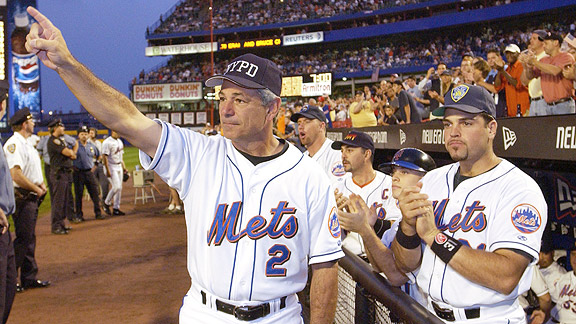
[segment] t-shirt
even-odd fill
[[[551,74],[541,72],[538,68],[534,68],[533,72],[535,77],[541,76],[541,85],[544,98],[547,103],[551,103],[572,96],[573,90],[573,85],[572,81],[567,79],[560,73],[555,76]],[[563,52],[561,52],[553,57],[551,56],[545,57],[540,60],[540,62],[553,65],[562,68],[567,64],[573,64],[575,61],[571,54]]]

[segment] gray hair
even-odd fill
[[[270,90],[265,88],[266,89],[257,89],[259,95],[260,95],[262,103],[265,107],[267,107],[272,103],[279,97]]]

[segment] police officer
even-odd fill
[[[16,207],[14,197],[14,190],[9,167],[4,154],[3,150],[0,150],[0,172],[3,176],[0,179],[0,275],[0,315],[1,323],[6,323],[9,315],[16,291],[17,274],[15,260],[14,248],[8,226],[9,228],[7,217],[15,212]],[[8,82],[3,79],[0,83],[0,120],[5,115],[6,103],[8,88]]]
[[[77,146],[73,149],[68,148],[64,140],[60,139],[64,134],[65,129],[60,119],[54,119],[48,125],[51,134],[47,145],[50,158],[52,190],[53,192],[51,213],[52,229],[52,234],[68,234],[68,230],[65,225],[64,218],[72,219],[74,217],[70,213],[73,202],[71,199],[72,169],[72,160],[76,159],[76,154]]]
[[[88,127],[83,126],[78,129],[78,143],[77,158],[73,162],[74,169],[73,176],[75,195],[75,215],[72,221],[79,222],[84,221],[82,209],[83,188],[86,187],[93,202],[95,218],[98,219],[104,219],[103,215],[101,214],[100,201],[97,182],[93,171],[95,168],[94,159],[100,155],[97,149],[92,143],[88,141],[89,132]]]
[[[17,288],[17,292],[27,288],[47,287],[51,282],[47,281],[41,281],[36,278],[38,268],[35,258],[35,252],[36,240],[35,229],[38,213],[38,207],[46,195],[46,187],[43,181],[40,158],[36,150],[26,139],[34,132],[34,122],[28,108],[24,108],[15,112],[9,121],[14,133],[8,140],[4,146],[4,151],[15,187],[15,197],[16,209],[13,215],[16,237],[14,244],[16,268],[20,270],[20,284]]]

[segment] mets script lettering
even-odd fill
[[[251,218],[247,223],[245,228],[235,233],[236,226],[238,221],[242,203],[240,202],[234,202],[228,211],[229,204],[219,204],[214,219],[207,237],[207,241],[208,245],[220,246],[225,236],[230,243],[234,243],[246,236],[254,240],[259,239],[267,235],[274,239],[283,236],[287,238],[293,237],[298,232],[298,222],[296,216],[294,216],[296,209],[288,207],[288,202],[282,200],[275,209],[273,207],[270,211],[272,218],[268,224],[265,217],[258,215]],[[282,224],[284,215],[293,215],[286,219]]]
[[[476,232],[481,232],[486,228],[487,224],[486,216],[483,212],[486,207],[481,205],[479,201],[475,201],[465,208],[465,212],[463,215],[460,213],[453,215],[447,223],[443,222],[446,207],[449,199],[444,199],[441,201],[434,201],[433,203],[436,226],[439,230],[443,231],[447,230],[453,234],[459,230],[463,232],[468,232],[472,230]],[[469,242],[463,238],[458,240],[465,245],[470,246]],[[478,249],[485,249],[485,244],[483,243],[476,247]]]

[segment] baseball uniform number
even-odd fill
[[[280,244],[276,244],[269,249],[268,253],[272,258],[269,259],[266,264],[266,277],[282,277],[286,276],[286,268],[276,268],[275,266],[284,264],[286,262],[290,259],[291,253],[289,249],[284,245]]]

